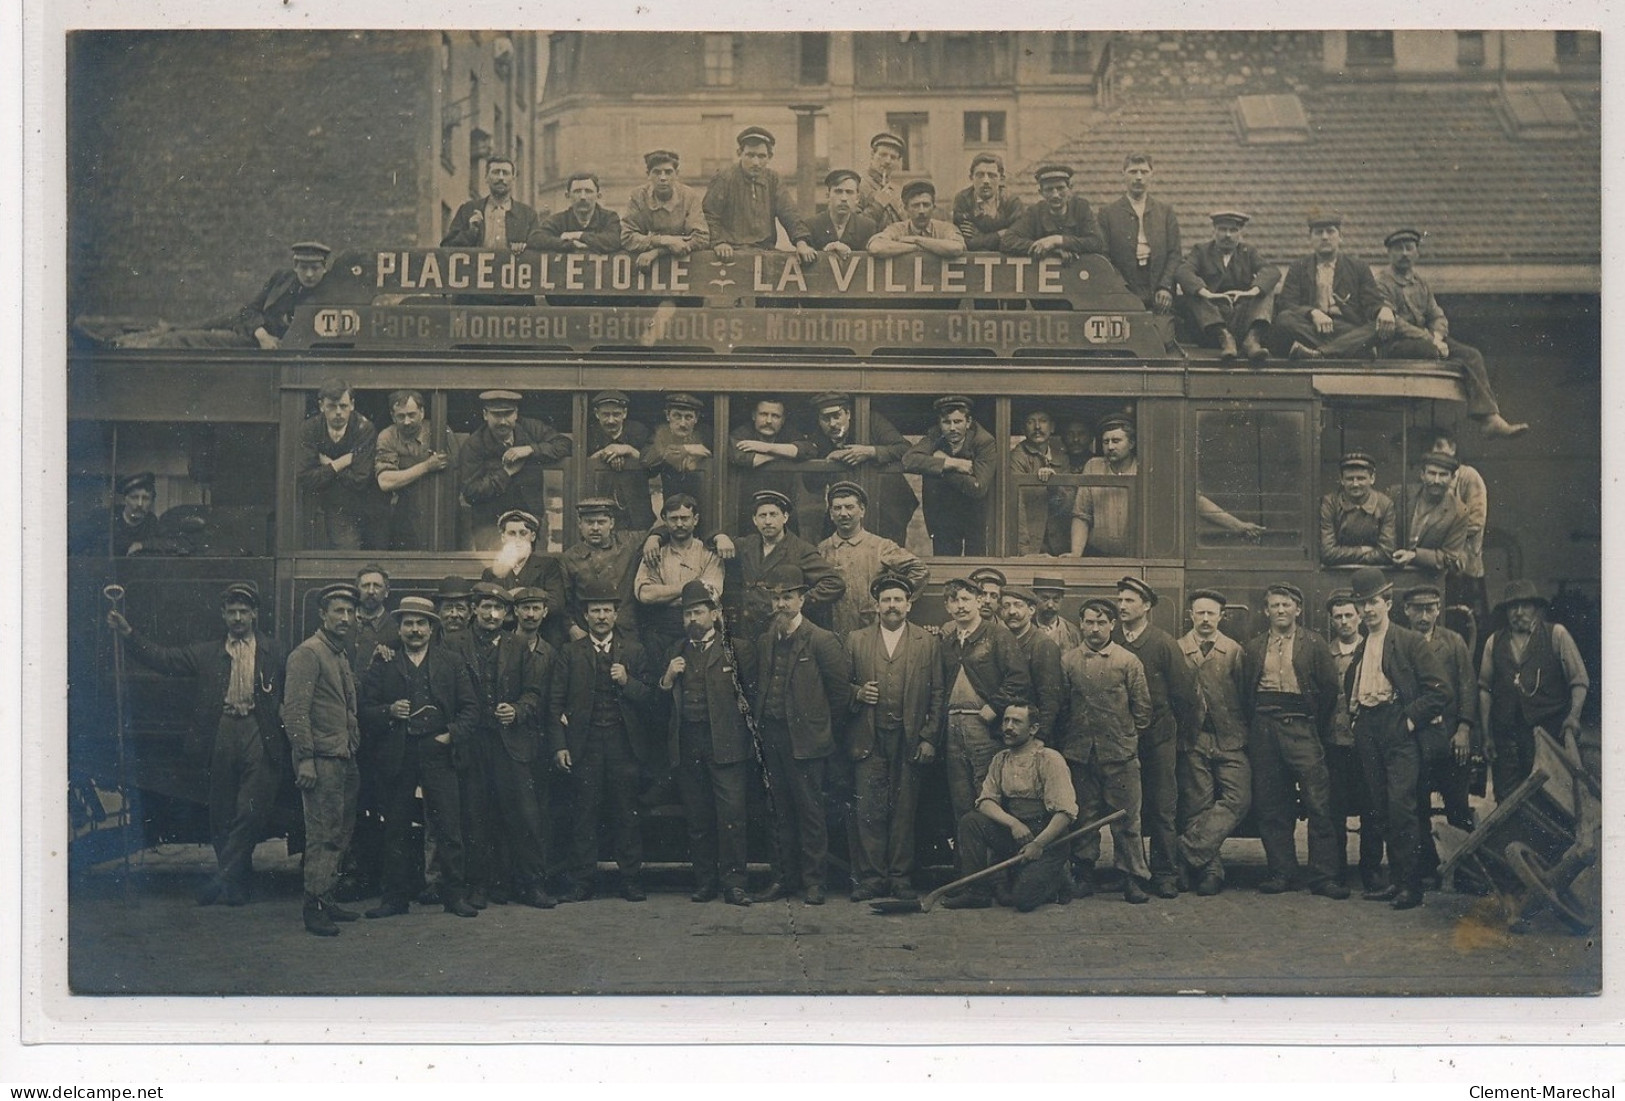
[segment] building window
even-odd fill
[[[1091,71],[1093,60],[1089,44],[1088,31],[1063,31],[1052,33],[1051,72],[1059,74],[1086,74]]]
[[[903,138],[906,146],[900,168],[905,172],[925,172],[929,163],[928,154],[928,131],[929,115],[925,113],[888,113],[886,117],[887,130]]]
[[[559,122],[548,122],[541,129],[541,179],[538,183],[549,182],[559,178],[558,144]]]
[[[449,35],[443,32],[440,34],[441,44],[440,62],[442,74],[449,74],[452,64],[452,42]]]
[[[1457,31],[1457,65],[1463,68],[1481,68],[1485,62],[1485,36],[1483,31]]]
[[[1557,59],[1562,63],[1597,64],[1600,60],[1600,37],[1598,33],[1586,31],[1559,31],[1554,33]]]
[[[704,85],[709,86],[732,86],[734,82],[734,35],[725,33],[708,33],[703,36]]]
[[[804,85],[819,85],[828,83],[829,79],[828,70],[830,35],[826,33],[800,33],[799,37],[799,58],[798,83]]]
[[[964,142],[967,146],[978,145],[1003,145],[1006,141],[1006,113],[1002,111],[976,111],[963,113]]]
[[[1392,65],[1394,60],[1393,31],[1351,31],[1347,32],[1346,60],[1349,65]]]
[[[733,114],[702,114],[701,119],[701,128],[705,138],[705,153],[701,161],[701,176],[707,178],[735,163],[737,158],[735,120]]]

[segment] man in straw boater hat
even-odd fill
[[[126,639],[130,655],[142,664],[167,675],[193,678],[192,728],[187,743],[188,751],[207,756],[210,832],[217,859],[217,871],[198,894],[199,904],[241,905],[248,901],[253,849],[265,832],[289,756],[280,715],[285,659],[279,642],[256,629],[260,597],[254,582],[232,582],[219,594],[225,637],[179,646],[161,646],[137,633],[118,610],[108,611],[108,625]]]
[[[1572,636],[1561,624],[1549,623],[1544,616],[1550,604],[1528,579],[1509,581],[1496,611],[1505,613],[1507,627],[1489,635],[1479,666],[1480,714],[1484,721],[1495,799],[1503,802],[1532,772],[1534,757],[1534,729],[1540,727],[1557,740],[1579,739],[1581,718],[1590,685],[1587,670]]]
[[[378,744],[370,762],[379,771],[384,813],[383,887],[379,905],[365,912],[369,919],[407,914],[413,885],[412,867],[417,853],[409,850],[418,787],[422,788],[424,809],[433,832],[439,900],[445,911],[466,918],[479,914],[466,900],[466,872],[456,758],[475,734],[480,707],[462,654],[433,639],[441,623],[431,599],[406,595],[391,612],[397,622],[399,645],[389,660],[374,661],[360,679],[360,721],[367,736]]]
[[[1448,702],[1447,684],[1437,659],[1420,634],[1390,622],[1392,583],[1375,567],[1361,567],[1351,575],[1351,596],[1360,612],[1365,638],[1343,679],[1351,723],[1371,799],[1383,821],[1393,888],[1392,907],[1401,911],[1422,904],[1421,840],[1419,827],[1418,794],[1425,730],[1439,719]]]

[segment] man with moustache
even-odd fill
[[[1036,575],[1030,588],[1039,601],[1033,620],[1035,628],[1047,635],[1054,641],[1062,654],[1081,643],[1081,635],[1076,625],[1067,620],[1060,610],[1067,593],[1067,586],[1064,578],[1050,575]]]
[[[811,457],[811,448],[803,441],[791,439],[787,431],[787,403],[779,397],[764,397],[757,400],[752,410],[750,424],[736,426],[729,434],[728,465],[735,470],[734,485],[740,503],[733,529],[735,533],[742,535],[751,531],[754,494],[759,490],[775,490],[793,500],[799,475],[782,469],[786,462],[796,463]],[[789,530],[799,532],[798,525],[792,517]]]
[[[973,158],[969,170],[971,185],[955,195],[952,207],[952,221],[959,230],[968,251],[999,251],[999,234],[1014,224],[1024,208],[1021,200],[1005,191],[1005,167],[1001,156],[984,151]]]
[[[940,633],[946,715],[944,757],[951,805],[956,821],[974,808],[976,797],[998,744],[994,732],[1000,712],[1011,703],[1031,698],[1031,680],[1025,656],[1003,623],[983,617],[977,587],[970,580],[955,578],[945,584],[942,595],[951,619]]]
[[[321,383],[317,396],[319,413],[306,419],[299,429],[300,460],[297,480],[308,533],[306,545],[312,549],[354,550],[363,548],[368,505],[377,492],[373,481],[377,433],[370,421],[356,411],[349,383],[333,377]]]
[[[686,494],[676,494],[663,501],[662,518],[669,535],[651,558],[645,558],[636,567],[634,593],[639,606],[644,648],[651,653],[670,653],[686,633],[684,593],[690,582],[699,581],[716,597],[720,598],[725,584],[724,567],[718,556],[695,535],[700,518],[696,502]]]
[[[808,621],[802,613],[809,584],[797,566],[778,564],[761,577],[761,587],[772,599],[773,619],[757,642],[757,679],[753,710],[758,717],[762,756],[776,828],[776,849],[771,883],[751,900],[760,903],[785,898],[802,887],[806,905],[824,904],[828,841],[824,785],[830,757],[836,752],[834,717],[845,717],[851,702],[851,665],[847,654],[833,634]]]
[[[397,390],[390,394],[388,399],[392,422],[378,434],[374,466],[378,488],[388,497],[388,549],[392,551],[427,550],[431,536],[433,475],[443,472],[450,466],[449,455],[433,447],[433,429],[425,417],[426,407],[422,394],[415,390]]]
[[[681,257],[709,248],[709,234],[701,208],[701,195],[678,179],[680,160],[678,153],[668,150],[656,150],[643,155],[648,183],[632,191],[626,212],[621,218],[621,248],[635,254],[637,267],[647,269],[662,255]]]
[[[1359,451],[1345,453],[1340,462],[1340,488],[1322,497],[1319,512],[1320,562],[1325,566],[1393,564],[1396,547],[1397,511],[1390,497],[1374,490],[1375,463],[1369,454]]]
[[[993,436],[972,419],[970,398],[962,395],[946,395],[933,402],[938,422],[903,457],[904,470],[922,477],[925,523],[932,537],[934,555],[979,557],[987,553],[992,488],[998,464],[998,446]]]
[[[484,425],[465,439],[457,456],[458,483],[461,497],[473,510],[474,549],[490,550],[499,544],[497,518],[516,509],[538,517],[547,514],[546,467],[572,455],[573,441],[542,421],[519,416],[520,394],[506,390],[491,390],[480,393]]]
[[[1313,244],[1311,254],[1290,264],[1276,296],[1276,314],[1271,327],[1272,350],[1293,360],[1369,356],[1375,343],[1387,340],[1394,330],[1394,309],[1384,304],[1369,265],[1341,251],[1341,213],[1312,214],[1307,221]]]
[[[1417,739],[1421,751],[1419,799],[1420,873],[1424,882],[1438,888],[1439,857],[1432,830],[1432,792],[1440,791],[1448,823],[1468,833],[1475,827],[1469,799],[1470,769],[1478,711],[1477,680],[1465,639],[1440,623],[1443,593],[1439,585],[1419,585],[1406,590],[1403,600],[1408,624],[1422,639],[1434,656],[1445,679],[1447,701],[1438,720],[1424,728]]]
[[[562,610],[565,604],[565,584],[563,570],[557,557],[537,551],[538,543],[545,543],[542,522],[537,515],[515,508],[503,514],[496,521],[501,541],[491,565],[482,572],[482,580],[496,583],[507,589],[536,588],[545,591],[551,610]],[[544,637],[555,650],[563,644],[567,634],[567,624],[562,614],[544,628]]]
[[[1028,255],[1037,258],[1054,255],[1064,261],[1074,260],[1086,253],[1102,253],[1104,241],[1089,202],[1072,191],[1073,170],[1065,165],[1045,164],[1036,169],[1035,175],[1041,198],[1040,203],[1026,208],[1010,226],[999,233],[999,250],[1010,255]]]
[[[815,249],[844,257],[866,249],[870,239],[879,231],[879,227],[871,217],[858,211],[860,175],[851,169],[836,169],[823,179],[828,195],[827,209],[813,217],[809,223],[809,241]]]
[[[372,756],[383,794],[384,850],[381,903],[365,912],[367,918],[378,919],[409,913],[415,852],[409,851],[418,788],[422,790],[426,821],[434,831],[438,898],[446,912],[465,918],[479,915],[467,902],[459,784],[454,759],[461,743],[473,738],[480,709],[462,656],[432,639],[440,620],[428,598],[406,596],[392,613],[398,623],[399,647],[390,659],[374,663],[359,680],[359,720],[368,737],[380,743]]]
[[[952,259],[964,255],[966,248],[958,229],[950,222],[935,218],[936,196],[934,185],[927,180],[914,180],[902,187],[906,218],[886,225],[871,239],[867,248],[875,255],[885,257],[924,253],[943,259]]]
[[[656,523],[649,491],[649,473],[642,465],[642,452],[649,446],[650,434],[643,424],[628,419],[629,399],[622,391],[606,390],[595,394],[590,403],[592,419],[586,432],[592,495],[610,497],[619,507],[629,530],[646,531]]]
[[[507,156],[499,155],[487,158],[484,171],[488,192],[486,196],[464,202],[458,209],[440,243],[441,248],[478,248],[517,253],[525,250],[530,235],[538,228],[539,220],[534,208],[513,198],[515,164]]]
[[[854,419],[852,395],[838,391],[828,391],[815,395],[809,402],[818,427],[804,437],[811,449],[809,457],[845,466],[854,474],[867,465],[892,468],[876,476],[874,532],[901,546],[906,546],[908,526],[919,502],[905,475],[897,469],[910,445],[889,419],[873,407],[869,410],[867,431],[862,437],[869,442],[860,442]],[[803,484],[808,493],[822,499],[830,485],[851,476],[846,471],[825,474],[803,473]],[[808,533],[808,539],[826,537],[832,529],[827,517],[822,517],[818,530]]]
[[[991,566],[985,566],[972,570],[967,579],[976,586],[979,611],[983,620],[999,626],[1003,626],[1002,613],[1002,599],[1008,580],[1003,572]]]
[[[1242,231],[1251,217],[1237,210],[1221,210],[1211,213],[1213,240],[1193,247],[1178,270],[1177,281],[1182,293],[1179,300],[1184,314],[1199,335],[1202,346],[1219,348],[1221,361],[1234,361],[1240,355],[1257,365],[1269,359],[1265,343],[1274,309],[1275,290],[1282,276],[1279,267],[1264,262],[1254,247],[1242,241]]]
[[[239,906],[248,902],[253,848],[265,834],[280,782],[286,771],[289,747],[280,718],[285,660],[278,641],[256,629],[260,595],[252,581],[228,584],[219,597],[225,637],[181,646],[161,646],[137,633],[118,610],[108,611],[107,622],[124,640],[132,659],[165,675],[193,678],[192,726],[186,744],[188,755],[204,756],[207,762],[209,827],[218,867],[197,896],[198,904]]]
[[[623,531],[618,528],[617,515],[620,510],[616,500],[608,497],[584,497],[576,503],[579,539],[564,550],[558,558],[564,584],[566,630],[572,641],[586,636],[585,597],[588,592],[615,592],[619,597],[617,627],[623,631],[637,633],[640,623],[635,587],[641,552],[648,547],[648,537],[640,532]]]
[[[538,251],[551,253],[604,254],[620,251],[622,242],[622,228],[619,215],[600,204],[600,182],[595,172],[576,172],[566,177],[564,189],[568,202],[567,208],[544,219],[528,239],[529,246]]]
[[[1033,717],[1043,731],[1058,731],[1059,717],[1065,703],[1065,688],[1059,647],[1049,636],[1037,629],[1034,619],[1039,599],[1028,587],[1012,586],[1003,591],[1000,602],[1000,614],[1002,621],[1012,634],[1027,661],[1032,690],[1029,699],[1033,706]]]
[[[874,134],[870,141],[871,161],[864,177],[860,181],[859,212],[870,218],[881,231],[894,222],[907,219],[906,197],[902,196],[892,178],[895,171],[901,166],[906,153],[906,145],[901,136],[888,132]]]
[[[1222,845],[1245,817],[1251,804],[1251,765],[1247,753],[1247,724],[1242,712],[1242,645],[1220,630],[1227,601],[1223,593],[1209,589],[1194,590],[1186,602],[1193,629],[1177,640],[1182,654],[1195,673],[1199,710],[1193,739],[1180,750],[1178,765],[1180,799],[1179,876],[1205,898],[1219,894],[1225,881],[1220,853]]]
[[[1069,553],[1073,556],[1091,555],[1120,557],[1129,554],[1132,505],[1129,488],[1084,485],[1078,487],[1073,498]],[[1125,415],[1115,414],[1102,419],[1097,427],[1102,455],[1086,460],[1082,473],[1087,475],[1112,475],[1130,477],[1138,474],[1137,441],[1135,423]]]
[[[292,651],[287,661],[281,717],[290,744],[296,784],[303,802],[306,838],[303,866],[304,892],[303,920],[307,931],[317,936],[337,936],[337,923],[357,920],[360,914],[337,905],[333,893],[355,823],[359,776],[356,758],[360,744],[357,683],[345,650],[353,629],[359,594],[352,583],[342,582],[323,587],[318,598],[320,624],[316,632]]]
[[[875,623],[877,607],[871,588],[874,580],[888,575],[906,581],[911,594],[925,585],[929,578],[929,569],[919,558],[890,540],[867,531],[864,526],[868,502],[868,493],[856,482],[842,481],[829,486],[827,511],[835,530],[817,546],[817,553],[840,574],[845,583],[845,592],[831,607],[831,627],[839,638],[847,638],[852,632]]]
[[[1339,693],[1339,703],[1334,711],[1330,735],[1323,745],[1329,782],[1331,813],[1338,872],[1336,878],[1342,884],[1347,878],[1347,818],[1359,817],[1359,846],[1358,865],[1363,897],[1380,892],[1384,846],[1381,821],[1375,813],[1365,785],[1364,773],[1355,746],[1346,700]],[[1348,590],[1339,590],[1329,597],[1326,606],[1330,624],[1329,647],[1339,685],[1351,664],[1362,640],[1359,613]]]
[[[680,598],[685,636],[667,655],[658,688],[671,694],[667,743],[668,761],[674,772],[687,821],[695,886],[690,900],[699,904],[715,900],[720,892],[727,905],[750,906],[746,888],[748,793],[753,773],[752,740],[743,686],[754,678],[756,648],[749,643],[732,648],[723,636],[717,595],[698,579],[685,584]]]
[[[809,232],[801,214],[793,207],[778,174],[769,167],[776,140],[769,130],[751,125],[737,135],[737,163],[719,172],[709,183],[702,205],[712,246],[718,260],[725,263],[734,259],[734,248],[775,249],[781,225],[803,265],[813,263],[819,255],[810,242]]]
[[[713,452],[700,440],[697,430],[704,403],[686,391],[666,394],[664,401],[665,424],[657,427],[642,457],[643,466],[650,474],[659,474],[663,499],[679,494],[686,494],[698,503],[700,512],[710,524],[716,525],[720,519],[711,499],[709,472]]]
[[[1017,554],[1023,556],[1043,554],[1062,555],[1069,549],[1073,493],[1064,487],[1049,487],[1046,482],[1056,474],[1069,472],[1066,457],[1055,438],[1054,418],[1046,409],[1036,409],[1026,415],[1024,423],[1025,437],[1010,449],[1009,466],[1012,475],[1035,475],[1040,484],[1018,486]]]
[[[112,509],[111,524],[104,526],[87,526],[82,537],[76,540],[75,553],[107,553],[109,533],[111,528],[111,553],[115,558],[139,553],[149,548],[158,549],[159,529],[157,516],[153,510],[156,480],[152,472],[144,472],[115,479],[115,488],[119,501]]]
[[[1100,210],[1098,223],[1106,254],[1132,293],[1141,299],[1147,309],[1164,316],[1172,311],[1175,283],[1181,263],[1181,243],[1177,217],[1172,207],[1149,195],[1148,185],[1153,172],[1153,160],[1147,152],[1129,153],[1124,160],[1125,194]]]
[[[1393,565],[1416,571],[1424,578],[1442,586],[1449,576],[1459,573],[1464,563],[1469,525],[1468,517],[1451,491],[1451,479],[1460,463],[1455,457],[1445,452],[1424,454],[1419,465],[1420,485],[1411,488],[1404,524],[1404,543],[1392,552]],[[1392,500],[1399,501],[1401,490],[1397,486],[1385,494]]]
[[[461,642],[469,634],[472,617],[472,583],[466,579],[455,575],[448,575],[439,582],[436,592],[436,611],[439,617],[440,635],[441,640],[451,646],[460,648]]]
[[[792,506],[787,495],[771,489],[758,491],[752,498],[754,534],[738,542],[737,551],[729,566],[724,605],[730,612],[730,628],[738,638],[754,638],[766,630],[773,613],[773,598],[761,584],[769,572],[781,566],[794,566],[809,588],[804,600],[808,614],[825,620],[832,605],[844,595],[847,582],[811,543],[788,529]]]
[[[859,902],[890,895],[899,898],[914,898],[915,826],[922,769],[936,760],[943,722],[942,664],[937,637],[908,621],[916,586],[906,577],[884,572],[867,586],[878,618],[845,637],[852,664],[852,714],[846,722],[846,750],[855,767],[853,818],[857,840],[852,901]]]

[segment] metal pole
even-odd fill
[[[127,781],[125,744],[126,706],[124,667],[124,639],[118,631],[113,631],[112,636],[116,726],[117,766],[117,781],[120,800],[120,841],[122,868],[121,886],[126,902],[132,902],[129,851],[129,832],[130,806]],[[103,595],[110,603],[111,610],[123,615],[122,601],[126,592],[122,586],[115,583],[104,586]]]

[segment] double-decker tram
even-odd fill
[[[139,633],[162,643],[193,641],[218,632],[217,594],[228,581],[252,579],[266,596],[260,623],[290,646],[315,629],[317,591],[372,561],[388,568],[392,596],[433,595],[448,574],[474,579],[491,563],[478,516],[459,486],[458,449],[482,425],[481,392],[517,392],[521,417],[543,422],[574,446],[545,470],[547,550],[558,553],[578,538],[573,505],[606,484],[592,445],[594,395],[610,389],[627,395],[629,421],[660,430],[671,393],[697,398],[705,531],[743,535],[740,505],[761,469],[728,460],[731,431],[751,424],[758,400],[783,402],[786,441],[822,431],[811,397],[835,391],[851,396],[847,440],[874,444],[884,423],[911,444],[937,425],[936,399],[965,395],[973,421],[996,441],[998,459],[984,494],[927,514],[923,478],[893,458],[850,465],[816,457],[776,463],[773,476],[793,487],[800,533],[815,542],[826,533],[821,492],[837,476],[859,481],[870,494],[869,530],[897,532],[932,572],[913,614],[920,623],[942,622],[941,583],[989,564],[1020,585],[1040,575],[1065,579],[1064,616],[1132,574],[1162,594],[1152,618],[1176,635],[1184,632],[1184,593],[1214,587],[1229,595],[1227,632],[1244,639],[1260,627],[1264,586],[1285,579],[1304,591],[1306,619],[1320,628],[1325,596],[1346,585],[1347,570],[1320,565],[1317,508],[1347,450],[1370,453],[1387,485],[1407,482],[1417,428],[1456,421],[1465,395],[1456,370],[1437,362],[1219,362],[1215,354],[1179,347],[1167,319],[1147,313],[1102,256],[1071,262],[975,252],[958,259],[823,254],[808,266],[788,252],[699,253],[639,267],[632,256],[506,254],[471,250],[374,249],[339,252],[278,350],[80,348],[69,352],[69,657],[71,764],[75,780],[109,786],[118,712],[126,719],[128,789],[139,795],[149,838],[202,831],[206,762],[185,745],[187,694],[172,681],[132,665],[116,686],[104,616],[112,592]],[[331,549],[301,486],[301,433],[327,380],[343,379],[360,414],[380,430],[391,424],[390,393],[417,390],[434,446],[452,461],[414,487],[415,524],[404,541],[392,527],[392,496],[373,485],[360,519],[360,549]],[[159,533],[133,554],[114,555],[113,479],[132,470],[156,474]],[[1048,413],[1056,454],[1072,452],[1066,469],[1021,474],[1008,460],[1033,413]],[[1099,425],[1125,417],[1136,461],[1123,473],[1070,472],[1099,452]],[[1097,523],[1074,556],[1070,503],[1081,494],[1116,519]],[[932,538],[946,522],[975,528],[974,555],[940,553]],[[658,511],[661,476],[637,477],[650,496],[621,517],[622,527]]]

